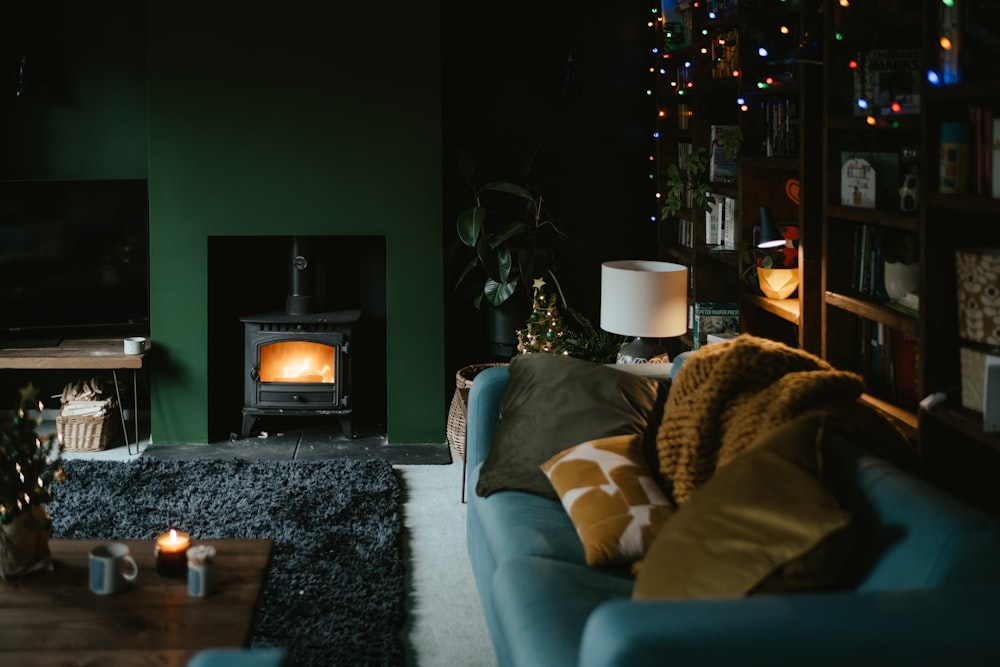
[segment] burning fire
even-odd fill
[[[300,341],[288,341],[265,345],[260,348],[260,367],[259,376],[261,382],[333,383],[335,379],[335,347],[319,343]]]

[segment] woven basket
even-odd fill
[[[70,416],[56,415],[57,431],[61,439],[63,451],[75,452],[92,452],[105,450],[108,444],[111,418],[116,414],[112,411],[107,414],[99,416]]]
[[[482,371],[489,368],[509,365],[506,363],[500,362],[470,365],[462,368],[456,373],[456,387],[449,409],[446,433],[448,443],[461,460],[465,461],[466,431],[466,418],[468,393],[476,376]]]

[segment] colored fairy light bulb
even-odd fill
[[[768,53],[767,49],[762,46],[758,48],[758,55],[761,57],[767,57]]]
[[[930,84],[935,86],[940,85],[940,78],[937,72],[933,70],[928,70],[927,75],[927,79]]]
[[[867,109],[869,108],[869,104],[867,99],[863,98],[858,98],[857,102],[856,103],[859,109]]]

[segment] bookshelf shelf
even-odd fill
[[[907,315],[871,299],[858,295],[848,295],[827,291],[824,296],[828,307],[836,308],[857,316],[882,324],[891,328],[910,335],[918,335],[918,319]]]
[[[919,225],[919,217],[914,214],[908,214],[860,208],[835,204],[830,204],[826,210],[826,218],[831,219],[837,219],[898,229],[913,232],[917,232]]]
[[[959,432],[964,436],[973,440],[995,451],[1000,452],[1000,433],[988,433],[983,431],[982,413],[955,405],[943,403],[929,409],[929,415],[943,424]]]
[[[791,324],[799,325],[800,321],[800,304],[798,298],[778,299],[771,299],[758,295],[747,293],[742,296],[745,304],[762,310],[772,314]]]
[[[915,440],[918,432],[918,415],[914,412],[903,409],[893,404],[866,393],[861,396],[862,401],[869,404],[890,417],[910,440]]]

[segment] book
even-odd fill
[[[711,53],[713,66],[711,71],[713,79],[723,79],[732,77],[740,68],[738,47],[739,39],[739,30],[735,27],[717,33],[711,41]]]
[[[939,8],[939,35],[939,42],[941,46],[939,54],[939,76],[941,85],[947,86],[956,84],[961,81],[961,67],[960,62],[961,42],[960,9],[956,4],[940,3]]]
[[[669,52],[684,48],[690,45],[692,24],[692,0],[663,0],[661,7],[663,20],[663,43],[665,50]]]
[[[898,209],[901,180],[900,157],[898,153],[884,152],[841,152],[841,205],[887,210]]]
[[[694,306],[693,325],[693,348],[697,349],[701,346],[707,344],[708,334],[720,334],[733,333],[738,334],[740,330],[740,313],[739,304],[735,302],[696,302]]]
[[[709,181],[716,183],[737,183],[737,172],[738,149],[734,141],[735,137],[739,136],[740,129],[734,125],[712,125],[710,131],[711,151],[709,165]]]
[[[855,104],[855,115],[863,116],[875,113],[882,115],[899,114],[918,114],[920,105],[920,87],[921,83],[920,68],[921,57],[920,48],[912,49],[874,49],[860,53],[858,60],[859,66],[854,71],[854,90],[856,100],[864,100],[867,105]],[[898,110],[893,108],[894,104],[898,105]]]
[[[970,124],[972,125],[973,137],[972,151],[973,155],[973,172],[972,176],[973,186],[973,192],[978,195],[991,196],[993,189],[993,131],[994,115],[991,108],[985,105],[973,105],[969,107]]]
[[[1000,199],[1000,114],[994,114],[992,118],[992,139],[991,143],[992,163],[991,167],[992,177],[992,194],[993,198]]]
[[[959,56],[962,80],[968,81],[991,80],[996,78],[997,63],[1000,59],[1000,0],[965,0],[960,3],[954,3],[960,6],[960,21],[962,34],[960,39]]]

